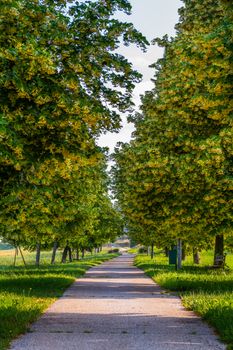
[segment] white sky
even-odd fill
[[[172,37],[175,33],[174,27],[178,20],[178,10],[182,5],[182,0],[131,0],[132,8],[132,15],[128,16],[123,14],[119,14],[118,18],[124,21],[132,22],[137,30],[141,31],[146,36],[149,42],[156,37],[161,37],[166,34]],[[143,53],[138,49],[133,46],[131,47],[123,47],[119,49],[120,53],[127,57],[129,61],[133,63],[134,68],[143,74],[143,81],[137,85],[134,91],[133,99],[137,107],[140,103],[140,96],[146,91],[152,89],[153,85],[151,81],[155,71],[148,66],[158,60],[163,54],[163,50],[156,46],[150,46],[147,52]],[[122,115],[122,128],[119,133],[108,133],[100,137],[99,141],[99,145],[109,147],[110,152],[113,152],[117,142],[129,142],[133,129],[133,125],[126,122],[126,117]]]

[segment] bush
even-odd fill
[[[147,248],[145,247],[141,247],[138,249],[138,253],[141,254],[147,253]]]
[[[119,253],[119,248],[114,248],[109,250],[108,249],[108,253]]]

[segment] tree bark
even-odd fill
[[[200,256],[199,252],[197,248],[193,248],[193,260],[194,264],[200,264]]]
[[[224,236],[222,235],[217,235],[215,239],[215,244],[214,261],[214,266],[221,267],[225,266],[224,265]]]
[[[41,243],[37,243],[36,246],[36,266],[39,266],[40,262],[40,258],[41,248]]]
[[[151,259],[155,258],[154,257],[154,243],[152,243],[151,246]]]
[[[177,267],[176,265],[177,270],[180,270],[182,267],[182,241],[183,240],[179,239],[177,241]]]
[[[72,251],[70,247],[68,247],[68,250],[69,262],[72,262],[73,258],[72,260]]]
[[[53,248],[51,260],[51,264],[55,264],[55,260],[56,254],[58,247],[58,243],[56,240],[53,245]]]
[[[84,258],[85,254],[85,249],[83,249],[81,250],[82,254],[82,260]]]
[[[66,261],[68,250],[69,247],[66,245],[63,251],[62,256],[61,262],[63,263],[67,262]]]
[[[169,248],[167,247],[165,247],[165,256],[168,257],[169,257]]]

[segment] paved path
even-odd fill
[[[65,293],[62,298],[56,301],[47,311],[32,327],[30,332],[22,336],[12,343],[11,350],[224,350],[225,346],[219,343],[212,330],[191,312],[185,310],[182,306],[179,298],[162,292],[160,288],[149,278],[144,275],[142,271],[132,266],[133,257],[129,255],[124,255],[89,270],[83,278],[77,280]]]

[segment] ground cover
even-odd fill
[[[181,297],[184,306],[189,309],[193,310],[215,328],[219,334],[221,339],[228,344],[228,350],[233,349],[233,254],[228,254],[227,259],[227,264],[230,268],[226,270],[213,270],[205,266],[212,264],[212,252],[204,252],[202,255],[202,264],[196,267],[191,261],[191,257],[188,257],[181,270],[176,271],[174,266],[169,266],[167,258],[162,254],[157,252],[155,259],[151,260],[150,257],[143,255],[138,255],[135,260],[135,265],[142,269],[160,285],[164,288],[174,292],[178,292]]]
[[[36,320],[43,311],[53,302],[62,295],[65,289],[78,277],[82,276],[85,272],[89,268],[113,257],[118,254],[100,254],[93,256],[89,255],[82,260],[64,264],[49,265],[51,254],[44,252],[42,255],[42,263],[39,268],[31,264],[34,259],[34,253],[26,253],[25,257],[28,263],[26,267],[22,265],[19,257],[18,266],[12,267],[13,257],[13,252],[8,251],[8,255],[4,250],[0,254],[0,350],[6,349],[13,338],[26,331],[30,323]]]

